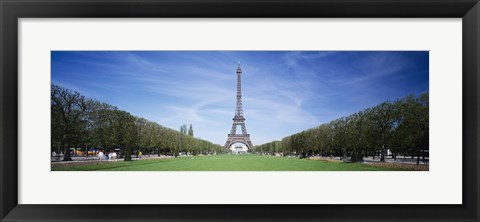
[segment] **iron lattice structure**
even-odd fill
[[[241,77],[242,71],[239,64],[236,72],[237,74],[237,86],[236,107],[235,114],[233,119],[233,123],[230,134],[228,134],[228,138],[225,144],[225,148],[229,148],[232,144],[237,143],[242,143],[246,145],[248,149],[251,149],[253,146],[248,133],[247,132],[245,124],[245,119],[243,115],[242,101],[241,90]],[[237,133],[237,126],[241,126],[241,133]]]

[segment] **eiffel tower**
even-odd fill
[[[249,150],[253,147],[249,134],[247,134],[247,132],[245,124],[245,119],[243,115],[242,101],[241,96],[241,77],[242,71],[240,67],[240,63],[239,62],[238,67],[236,72],[237,74],[237,89],[236,104],[236,108],[235,115],[233,119],[233,123],[231,131],[225,144],[225,148],[228,149],[232,144],[237,143],[242,143],[246,145]],[[241,134],[237,134],[236,129],[237,131],[237,126],[241,126],[242,130]]]

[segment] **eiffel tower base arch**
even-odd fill
[[[249,135],[245,136],[240,134],[241,135],[233,135],[232,137],[229,133],[229,136],[226,142],[224,147],[227,149],[229,149],[231,145],[235,144],[236,143],[241,143],[247,146],[247,149],[250,150],[253,148],[253,145],[251,141],[250,140]]]

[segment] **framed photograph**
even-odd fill
[[[235,1],[92,1],[84,0],[40,1],[2,1],[0,149],[1,164],[0,213],[2,221],[42,221],[151,220],[166,221],[187,220],[362,221],[369,220],[392,221],[478,221],[479,196],[478,187],[479,160],[478,143],[479,6],[478,1],[302,1],[239,2]]]

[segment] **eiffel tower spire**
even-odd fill
[[[237,74],[237,87],[236,104],[236,108],[235,117],[243,118],[243,114],[241,90],[241,77],[242,71],[239,62],[238,67],[236,72]]]
[[[242,143],[246,145],[248,149],[251,149],[253,146],[246,129],[245,123],[245,119],[243,115],[241,83],[241,79],[242,71],[240,65],[240,61],[236,70],[237,76],[237,86],[236,105],[235,114],[233,119],[233,123],[231,131],[225,144],[225,148],[229,148],[232,144],[237,143]],[[237,126],[241,126],[242,130],[241,134],[236,132]]]

